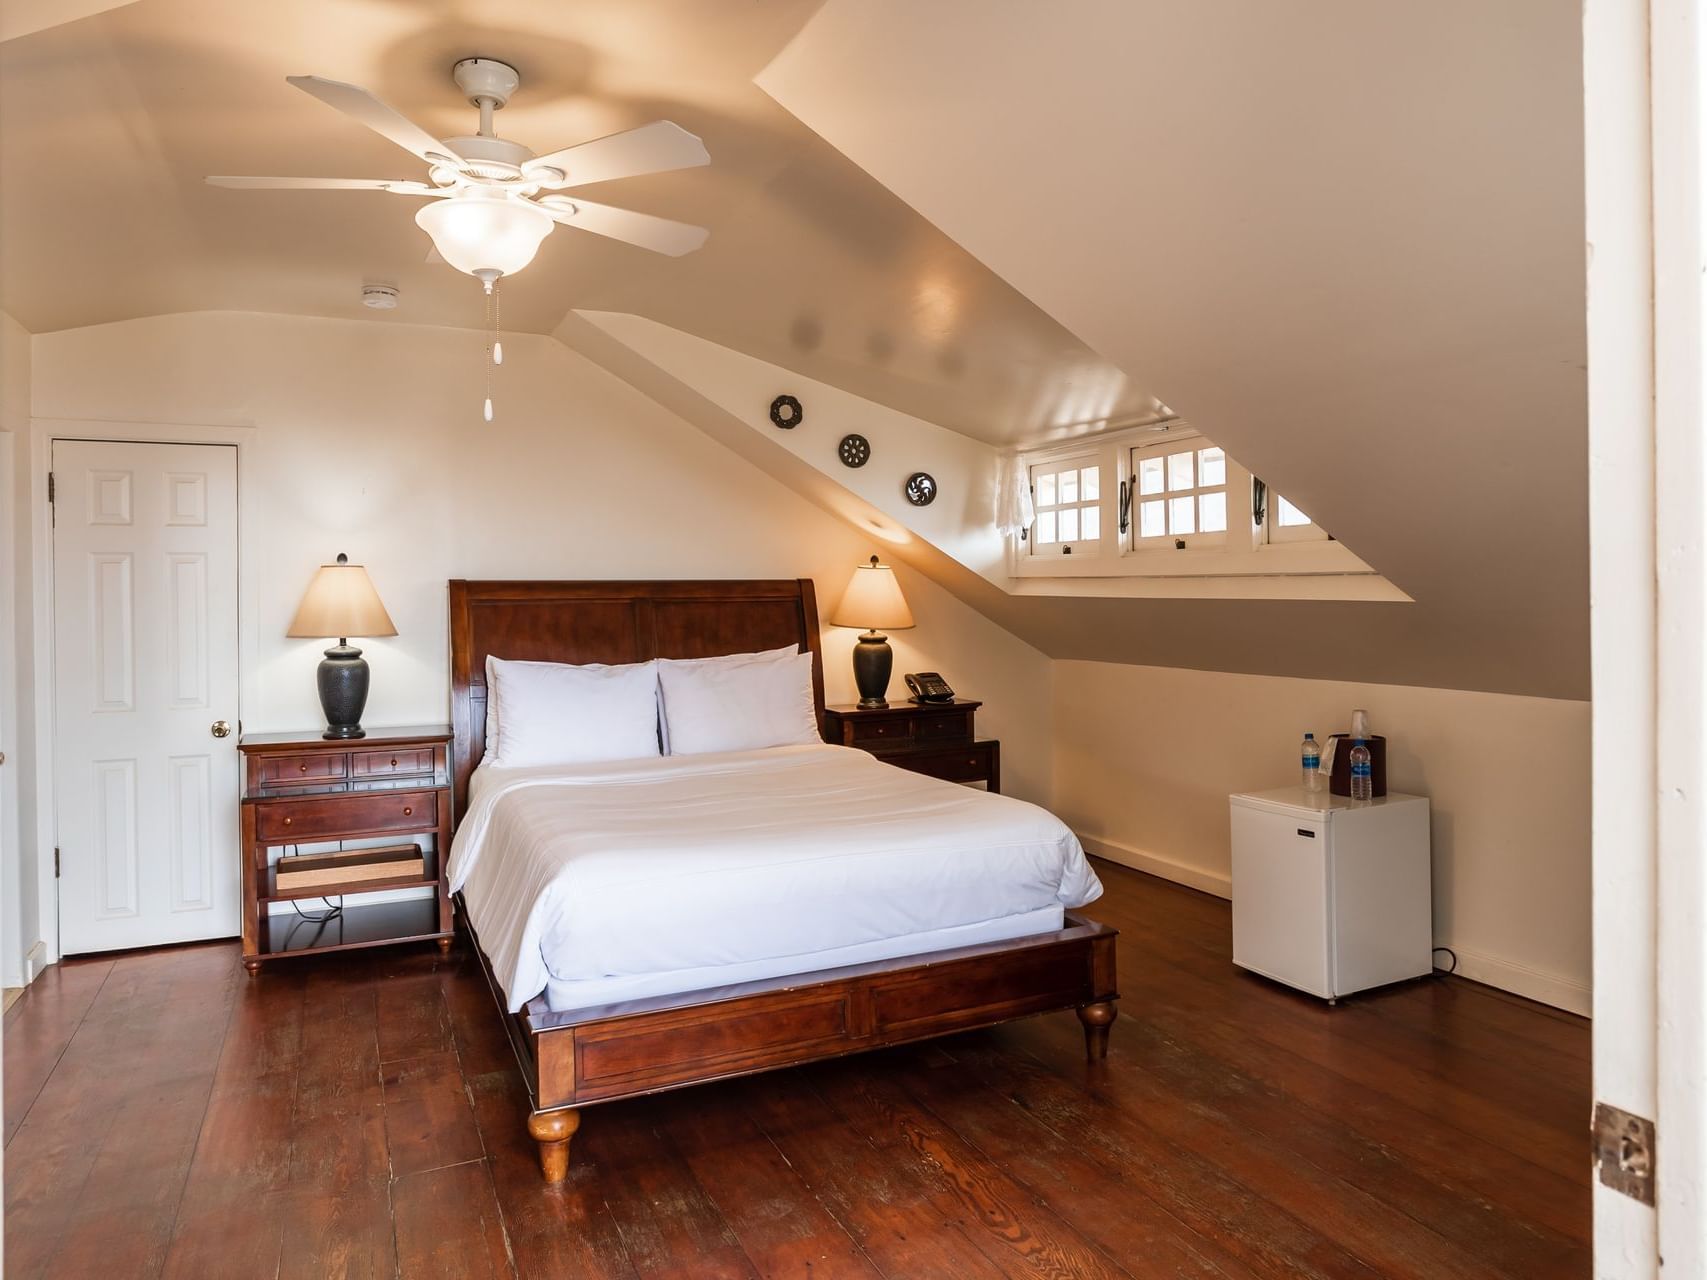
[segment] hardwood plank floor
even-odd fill
[[[1327,1006],[1232,968],[1227,903],[1101,862],[1107,895],[1088,912],[1120,928],[1121,1006],[1106,1064],[1086,1065],[1078,1023],[1067,1013],[825,1064],[587,1110],[564,1187],[545,1188],[523,1129],[525,1097],[497,1015],[471,956],[423,947],[309,958],[244,979],[231,943],[72,961],[49,970],[5,1014],[5,1271],[8,1277],[718,1277],[1520,1277],[1589,1275],[1589,1034],[1586,1022],[1458,979],[1429,979]]]

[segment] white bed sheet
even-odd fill
[[[1052,913],[1095,900],[1102,888],[1071,831],[1041,807],[905,772],[853,748],[815,745],[549,769],[478,769],[450,857],[451,889],[460,891],[513,1011],[544,990],[553,1008],[581,1007],[1043,931],[1059,925]],[[991,926],[991,937],[973,936],[971,926]]]

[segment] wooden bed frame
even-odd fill
[[[1084,1027],[1088,1057],[1102,1059],[1116,1011],[1115,930],[1069,914],[1062,929],[1019,939],[560,1013],[550,1011],[542,994],[513,1016],[458,895],[458,915],[481,961],[526,1081],[532,1107],[527,1123],[548,1184],[562,1181],[582,1107],[989,1025],[1032,1014],[1074,1008]],[[798,645],[813,656],[815,699],[822,729],[824,698],[818,618],[812,580],[654,582],[450,581],[450,613],[454,814],[459,822],[467,808],[469,777],[484,752],[486,702],[485,659],[622,663],[659,657],[696,658]]]

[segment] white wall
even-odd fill
[[[994,523],[1001,456],[995,446],[637,315],[586,311],[578,315],[708,398],[772,444],[783,447],[977,574],[1004,587],[1008,585],[1007,545]],[[806,419],[792,430],[778,430],[768,418],[771,400],[784,388],[802,402]],[[940,481],[939,500],[924,508],[911,505],[903,494],[907,477],[922,469]],[[849,469],[837,455],[841,438],[853,431],[865,436],[872,449],[868,463]]]
[[[1376,731],[1389,739],[1389,787],[1432,797],[1435,940],[1458,951],[1461,973],[1577,1012],[1588,1013],[1591,978],[1590,905],[1590,706],[1584,702],[1458,691],[1062,661],[1055,671],[1055,806],[1098,852],[1226,896],[1230,864],[1227,796],[1232,792],[1288,785],[1298,780],[1297,746],[1306,730],[1319,736],[1347,728],[1352,707],[1368,708]]]
[[[552,338],[513,337],[495,391],[497,421],[479,421],[483,341],[469,331],[247,314],[194,314],[35,336],[32,396],[37,419],[254,425],[242,464],[249,537],[241,562],[253,589],[257,655],[241,709],[247,729],[288,729],[315,725],[317,645],[282,634],[314,566],[342,549],[367,564],[402,634],[367,646],[375,671],[371,724],[440,719],[446,707],[445,579],[455,576],[814,576],[827,611],[871,541]],[[898,669],[940,668],[962,692],[988,700],[979,724],[1003,741],[1008,790],[1051,803],[1102,850],[1217,889],[1227,873],[1227,792],[1291,781],[1298,737],[1341,725],[1351,706],[1367,706],[1393,743],[1392,785],[1434,797],[1437,938],[1460,949],[1464,972],[1569,1007],[1583,1008],[1588,984],[1588,704],[1578,702],[1047,659],[904,565],[900,571],[920,627],[894,636]],[[830,697],[851,698],[850,632],[825,628]]]
[[[38,885],[35,871],[33,730],[19,711],[32,680],[29,577],[27,557],[27,445],[31,390],[31,336],[9,315],[0,311],[0,451],[9,456],[0,467],[0,519],[6,526],[0,533],[0,747],[7,755],[0,769],[0,985],[17,986],[25,982],[25,955],[39,938]]]
[[[283,635],[314,567],[341,551],[366,564],[401,634],[366,644],[374,681],[366,721],[378,725],[441,720],[447,709],[446,579],[454,577],[813,577],[825,613],[835,605],[854,565],[880,548],[550,337],[507,336],[506,361],[495,382],[496,422],[481,422],[484,338],[463,330],[240,313],[169,315],[36,337],[33,397],[36,418],[255,425],[241,462],[246,529],[241,568],[254,587],[258,659],[245,681],[244,727],[253,731],[309,728],[319,721],[313,674],[322,646]],[[1049,660],[904,566],[898,572],[918,620],[917,630],[895,634],[896,670],[940,669],[968,696],[988,698],[979,729],[1002,739],[1006,790],[1045,800],[1050,779]],[[852,700],[851,630],[825,627],[826,679],[830,701]]]

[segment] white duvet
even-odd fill
[[[617,979],[614,990],[671,990],[665,975],[727,971],[740,979],[824,967],[811,961],[829,951],[857,961],[881,954],[884,941],[940,932],[938,946],[1050,928],[1062,909],[1094,901],[1103,891],[1076,838],[1057,818],[1035,805],[904,772],[853,748],[815,745],[542,769],[478,769],[450,857],[451,888],[460,891],[513,1012],[544,990],[555,1008],[557,992]]]

